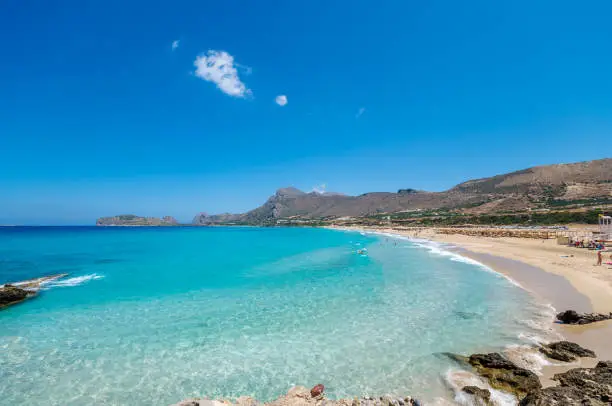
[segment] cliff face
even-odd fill
[[[129,214],[125,215],[121,215],[110,217],[102,217],[96,220],[96,226],[165,226],[178,225],[178,221],[172,216],[166,216],[162,218],[152,217],[144,217]]]

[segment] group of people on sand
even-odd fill
[[[571,247],[582,248],[586,248],[597,251],[597,261],[596,266],[601,266],[603,263],[603,253],[606,249],[605,242],[601,241],[592,240],[585,243],[585,240],[569,240],[569,246]],[[610,256],[610,262],[604,263],[607,265],[612,265],[612,253]]]
[[[575,241],[571,240],[569,245],[574,247],[577,248],[584,248],[600,250],[604,250],[605,246],[604,242],[590,240],[592,241],[585,242],[584,240]]]

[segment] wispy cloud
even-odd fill
[[[180,40],[174,40],[172,43],[171,47],[172,51],[176,50],[179,46],[180,42]]]
[[[361,117],[365,111],[366,109],[363,107],[361,107],[358,111],[356,115],[356,117],[357,119]]]
[[[235,63],[235,65],[236,67],[241,69],[243,73],[247,76],[252,74],[252,68],[246,65]]]
[[[238,73],[237,66],[234,62],[234,57],[228,53],[224,51],[209,50],[206,55],[202,55],[197,57],[194,63],[196,67],[195,75],[200,78],[216,84],[217,88],[226,94],[235,97],[244,98],[253,94],[240,79]]]
[[[324,183],[323,183],[313,187],[311,191],[320,194],[325,194],[326,192],[327,185]]]
[[[275,99],[275,101],[278,105],[283,106],[285,106],[288,102],[287,96],[285,95],[278,95]]]

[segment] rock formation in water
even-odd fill
[[[24,289],[19,288],[11,285],[5,285],[0,288],[0,308],[12,305],[20,302],[28,298],[32,293]]]
[[[550,387],[534,391],[530,393],[520,401],[520,406],[550,406],[573,405],[598,406],[610,406],[612,403],[612,361],[602,361],[597,364],[595,368],[578,368],[572,369],[564,373],[554,375],[553,380],[558,381],[559,385],[554,387]]]
[[[553,380],[559,382],[558,386],[543,388],[537,376],[532,372],[518,367],[498,353],[490,354],[476,354],[466,357],[453,354],[445,354],[462,365],[470,364],[478,374],[487,379],[491,387],[514,394],[519,400],[521,406],[571,406],[575,405],[596,406],[612,406],[612,361],[599,362],[595,368],[577,368],[554,375]],[[595,357],[595,353],[574,343],[563,341],[547,344],[541,346],[541,352],[553,359],[564,361],[574,361],[581,357]],[[484,405],[490,404],[490,393],[487,389],[469,386],[462,389],[466,393],[473,395],[476,403]]]
[[[547,344],[543,344],[539,349],[540,352],[544,354],[549,358],[565,362],[569,362],[574,361],[581,357],[589,357],[593,358],[596,356],[594,352],[588,349],[586,349],[575,343],[563,341]]]
[[[130,214],[124,214],[126,215],[121,215],[109,217],[102,217],[97,219],[96,224],[98,226],[173,226],[179,224],[175,218],[171,216],[164,216],[163,218],[153,217],[143,217]]]
[[[462,388],[462,391],[473,396],[474,398],[474,403],[478,405],[490,405],[491,392],[487,389],[483,389],[476,386],[466,386]]]
[[[21,302],[36,295],[43,283],[48,282],[62,278],[69,274],[57,274],[10,284],[0,285],[0,308],[7,307]]]
[[[565,324],[579,324],[579,325],[602,321],[612,319],[612,313],[607,314],[593,313],[588,313],[580,314],[573,310],[568,310],[557,314],[556,318],[560,321]]]
[[[528,393],[541,388],[541,384],[537,375],[531,371],[519,367],[510,361],[504,358],[499,353],[492,353],[488,354],[473,354],[468,359],[469,364],[473,366],[480,375],[487,379],[492,387],[501,390],[514,394],[520,399]]]
[[[233,403],[227,400],[191,399],[184,400],[172,406],[316,406],[407,406],[422,406],[419,401],[410,397],[396,397],[388,395],[376,398],[369,397],[349,399],[329,400],[323,395],[324,385],[320,384],[314,387],[309,391],[307,388],[300,386],[293,387],[288,393],[270,402],[260,402],[250,397],[242,396],[237,399]]]

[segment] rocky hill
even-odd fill
[[[205,225],[229,223],[252,224],[275,223],[282,219],[326,219],[344,217],[355,217],[420,210],[453,210],[465,213],[479,213],[520,212],[529,209],[544,209],[552,207],[571,207],[575,205],[594,205],[600,203],[612,203],[612,158],[571,164],[561,164],[535,167],[506,174],[464,182],[444,192],[430,192],[411,189],[401,189],[396,193],[383,192],[369,193],[357,196],[349,196],[332,193],[306,193],[291,187],[280,189],[261,206],[244,214],[198,215],[192,224]]]
[[[178,225],[178,221],[172,216],[166,216],[162,218],[154,217],[143,217],[130,214],[121,215],[110,217],[102,217],[97,219],[96,224],[98,226],[167,226]]]

